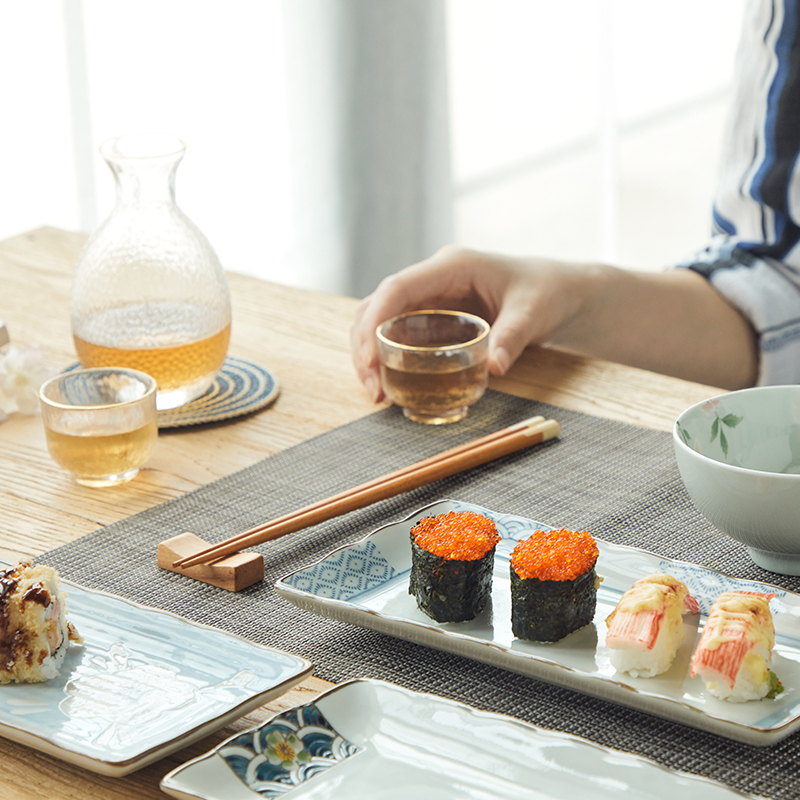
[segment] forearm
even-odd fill
[[[564,322],[551,338],[552,343],[590,356],[614,361],[706,384],[731,389],[754,385],[758,371],[758,353],[756,336],[749,322],[701,276],[687,270],[673,270],[662,273],[645,273],[600,266],[586,267],[582,280],[575,286],[581,297],[579,313]]]

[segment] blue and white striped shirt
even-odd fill
[[[759,384],[800,384],[800,0],[751,0],[745,13],[742,37],[738,52],[733,112],[723,150],[721,176],[713,212],[713,237],[709,246],[677,266],[697,270],[750,320],[758,336],[760,348]]]

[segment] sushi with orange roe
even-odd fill
[[[548,531],[537,530],[529,538],[518,543],[511,554],[510,567],[512,612],[512,632],[516,638],[540,642],[556,642],[591,622],[595,614],[597,589],[600,581],[594,569],[599,553],[595,540],[589,533],[561,529]]]
[[[626,672],[635,677],[652,677],[666,672],[670,667],[684,638],[683,615],[688,612],[699,613],[699,606],[683,582],[667,574],[651,574],[637,581],[623,594],[614,610],[606,619],[608,629],[606,640],[612,666],[620,672]]]
[[[691,676],[700,675],[708,691],[716,697],[733,702],[742,702],[776,696],[784,689],[770,668],[775,636],[769,602],[776,595],[769,593],[730,592],[721,594],[713,604],[694,654],[691,666]]]
[[[423,518],[411,530],[412,565],[408,592],[414,596],[420,609],[437,622],[459,622],[473,619],[486,607],[491,591],[495,548],[500,539],[494,521],[478,512],[450,512],[436,516]]]

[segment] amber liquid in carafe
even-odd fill
[[[74,343],[79,361],[84,368],[108,366],[119,366],[140,370],[153,376],[157,383],[159,397],[201,384],[206,376],[214,376],[223,365],[228,347],[231,327],[229,321],[221,330],[206,336],[194,319],[203,318],[189,307],[176,304],[163,304],[155,309],[142,307],[123,307],[102,312],[82,326],[73,336]],[[163,316],[157,320],[168,319],[171,325],[148,325],[147,313],[156,319],[159,311]],[[152,334],[139,332],[145,330],[159,331]]]
[[[140,370],[149,374],[156,379],[160,391],[168,391],[193,382],[207,374],[218,371],[224,361],[230,334],[230,325],[218,333],[201,340],[173,346],[142,348],[122,348],[108,347],[87,342],[77,336],[73,337],[79,360],[84,367],[119,366]]]

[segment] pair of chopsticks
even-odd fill
[[[561,431],[558,422],[537,416],[441,453],[248,530],[173,563],[173,569],[184,568],[214,561],[245,549],[322,522],[351,511],[483,464],[530,446],[557,437]]]

